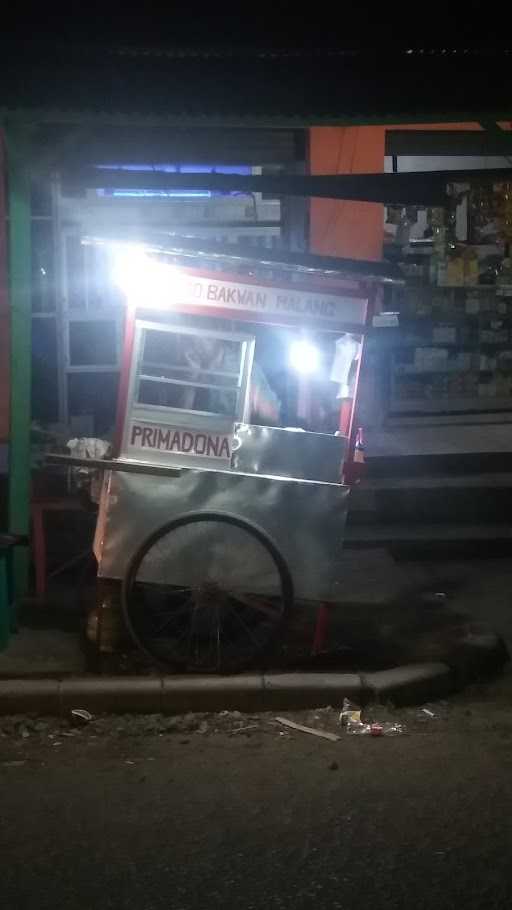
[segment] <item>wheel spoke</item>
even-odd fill
[[[172,646],[174,650],[177,645],[190,635],[190,624],[188,624],[178,637],[173,639],[173,643]],[[188,649],[187,652],[188,654]]]
[[[165,620],[155,631],[156,634],[159,635],[173,623],[176,621],[176,616],[177,615],[173,614]],[[190,611],[188,608],[185,612],[188,614]]]
[[[238,621],[239,625],[243,628],[255,644],[259,647],[261,643],[254,635],[252,631],[245,621],[244,621],[235,607],[230,611],[229,615],[234,617]]]
[[[212,512],[187,516],[171,521],[141,547],[140,557],[134,557],[131,585],[125,588],[124,609],[129,628],[138,643],[162,662],[191,669],[212,671],[240,667],[263,650],[273,633],[277,632],[291,598],[291,582],[287,578],[279,555],[265,534],[242,519]],[[266,593],[256,593],[261,585]]]
[[[193,636],[198,607],[197,603],[194,603],[191,614],[190,621],[188,629],[187,650],[187,657],[190,657]]]
[[[220,611],[217,607],[217,662],[216,666],[218,671],[221,666],[221,654],[220,647],[221,621],[221,616]]]
[[[158,619],[165,616],[170,615],[170,618],[176,618],[190,612],[191,608],[190,603],[186,603],[176,609],[171,609],[162,607],[158,609],[151,609],[148,611],[154,619]]]
[[[151,584],[145,583],[138,583],[137,587],[141,596],[149,599],[156,596],[163,597],[170,599],[182,598],[187,592],[192,594],[192,589],[190,585],[180,587],[163,583],[155,583]]]
[[[206,640],[204,649],[206,665],[208,666],[215,665],[216,643],[217,634],[216,625],[216,618],[217,608],[211,601],[208,605],[208,614],[205,623],[205,634]]]
[[[153,623],[154,625],[164,617],[164,621],[155,630],[155,634],[160,634],[170,625],[175,623],[181,618],[190,613],[191,608],[189,603],[185,603],[176,609],[162,608],[155,610],[149,610],[148,615]],[[188,598],[190,602],[191,593]]]
[[[282,612],[270,604],[268,600],[262,599],[259,595],[255,594],[236,591],[228,591],[228,596],[242,605],[258,613],[264,614],[274,620],[278,621]]]

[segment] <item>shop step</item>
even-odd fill
[[[491,452],[454,452],[439,454],[366,455],[366,477],[371,478],[396,477],[395,478],[444,476],[452,474],[459,475],[502,473],[512,472],[512,451],[495,451]]]
[[[401,551],[438,552],[461,554],[474,553],[478,555],[502,555],[512,552],[512,524],[452,523],[426,523],[408,524],[398,523],[362,526],[346,526],[344,543],[345,549],[361,549],[379,547],[384,547],[397,553]]]
[[[392,477],[365,477],[362,482],[351,490],[349,502],[349,525],[386,524],[408,521],[412,523],[453,522],[502,524],[510,522],[512,514],[512,472],[491,473]]]

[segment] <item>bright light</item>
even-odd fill
[[[113,257],[112,278],[114,282],[126,296],[129,303],[140,306],[145,305],[151,307],[170,306],[172,302],[172,293],[176,288],[177,270],[172,266],[156,261],[147,254],[142,246],[125,244],[115,248]]]
[[[320,351],[313,345],[305,340],[299,340],[292,343],[289,353],[289,360],[291,367],[301,373],[313,373],[318,370],[320,363]]]
[[[125,295],[130,296],[135,292],[138,292],[145,283],[145,279],[149,265],[149,259],[142,248],[134,246],[117,247],[114,252],[112,273],[112,277],[114,282]]]

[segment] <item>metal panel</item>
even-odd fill
[[[273,537],[288,563],[294,580],[296,596],[314,600],[338,600],[341,577],[341,554],[349,488],[341,485],[317,483],[215,471],[184,471],[180,476],[172,478],[114,473],[108,474],[104,487],[100,512],[102,519],[96,535],[95,550],[99,559],[99,576],[108,578],[123,579],[130,559],[149,534],[177,515],[194,510],[218,510],[233,513],[257,523]],[[176,584],[188,584],[194,581],[195,551],[174,553],[169,544],[169,562],[176,565]],[[259,575],[260,567],[254,565],[254,591],[267,590],[265,578]],[[231,564],[243,564],[243,550],[231,555]]]
[[[232,470],[250,474],[260,474],[338,484],[348,441],[346,437],[246,424],[237,424],[233,444]]]

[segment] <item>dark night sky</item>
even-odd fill
[[[123,5],[116,0],[68,2],[60,8],[55,4],[19,4],[20,12],[6,12],[11,18],[0,35],[0,101],[10,108],[104,109],[121,112],[150,108],[154,114],[202,114],[207,110],[235,116],[302,116],[358,115],[438,118],[448,96],[450,110],[467,119],[489,110],[509,116],[512,54],[503,40],[512,36],[509,12],[492,8],[490,17],[480,1],[431,0],[427,3],[398,0],[368,4],[340,0],[332,13],[320,5],[281,2],[244,4],[210,3],[203,9],[201,2],[168,3],[161,9],[143,2]],[[301,56],[243,52],[252,47],[266,51],[303,49],[309,53]],[[443,54],[443,50],[483,49],[485,53]],[[208,58],[175,51],[203,50],[212,52]],[[146,50],[170,50],[169,54],[146,54]],[[323,54],[324,47],[341,53]],[[122,53],[125,47],[139,53]],[[406,54],[409,48],[423,53]]]
[[[350,2],[340,3],[334,12],[306,3],[301,15],[300,0],[295,2],[253,3],[248,11],[246,3],[168,3],[164,5],[137,3],[103,2],[75,3],[71,1],[65,4],[23,4],[22,13],[11,12],[10,28],[3,35],[34,40],[161,46],[255,45],[281,47],[338,46],[348,48],[402,44],[418,47],[428,45],[461,47],[467,44],[503,44],[503,37],[511,34],[504,13],[497,20],[497,8],[488,19],[484,4],[475,1],[442,3],[434,0],[428,4],[405,2],[355,4]]]

